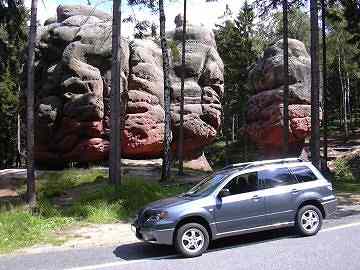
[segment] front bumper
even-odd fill
[[[144,227],[139,226],[136,222],[131,225],[132,231],[134,231],[136,236],[138,239],[143,241],[157,244],[172,245],[173,243],[173,236],[175,228],[157,229],[158,228]]]
[[[325,218],[327,218],[336,212],[337,208],[337,199],[333,199],[326,201],[322,202],[323,207],[325,212]]]

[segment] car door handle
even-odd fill
[[[297,189],[293,189],[290,191],[294,194],[296,194],[300,191]]]
[[[252,198],[252,200],[257,201],[261,198],[259,195],[254,195]]]

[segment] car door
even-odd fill
[[[228,234],[235,233],[238,231],[245,230],[264,225],[265,219],[264,220],[265,209],[264,198],[261,190],[258,189],[259,185],[258,177],[256,172],[244,174],[235,176],[229,181],[223,189],[228,189],[229,193],[228,196],[217,196],[217,201],[215,209],[215,216],[216,226],[218,234]]]
[[[269,224],[284,223],[293,222],[296,212],[296,199],[302,192],[299,188],[297,179],[292,175],[287,167],[276,167],[258,171],[258,173],[261,184],[261,186],[264,190],[264,198],[266,211],[267,223]]]

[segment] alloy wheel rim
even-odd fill
[[[204,245],[204,235],[202,231],[196,228],[191,228],[187,230],[186,230],[182,236],[181,243],[185,250],[191,253],[193,253],[197,252],[202,249],[202,248]]]
[[[302,214],[301,221],[301,225],[305,231],[311,233],[317,230],[317,229],[319,225],[319,216],[317,212],[313,210],[307,210]]]

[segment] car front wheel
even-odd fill
[[[179,253],[180,253],[185,257],[194,257],[202,255],[202,253],[206,251],[208,247],[209,243],[209,235],[205,227],[200,224],[196,223],[188,223],[180,227],[177,231],[175,242],[175,246]]]
[[[299,209],[297,216],[296,225],[297,231],[303,236],[311,236],[317,234],[320,229],[321,229],[322,223],[322,219],[323,219],[321,211],[315,206],[313,205],[306,205]]]

